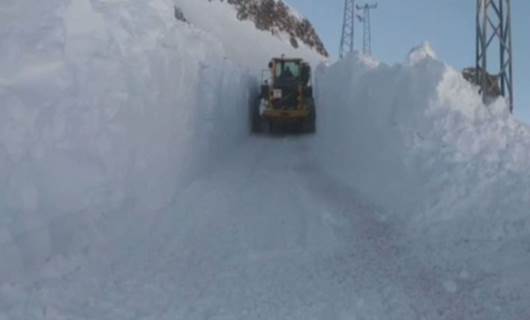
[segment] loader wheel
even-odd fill
[[[250,113],[251,127],[251,132],[254,134],[261,133],[262,131],[262,121],[259,108],[260,108],[261,99],[262,98],[258,97],[251,107]]]
[[[316,119],[314,116],[310,118],[309,126],[308,131],[308,133],[312,133],[312,134],[316,133]]]
[[[310,108],[310,113],[309,118],[305,121],[304,126],[304,131],[307,133],[312,133],[310,134],[316,133],[316,112],[315,108],[314,103],[311,103]]]

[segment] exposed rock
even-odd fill
[[[254,22],[256,27],[261,30],[267,30],[274,34],[284,32],[290,35],[290,42],[293,47],[297,48],[300,41],[312,48],[325,57],[329,55],[323,43],[312,25],[308,19],[299,17],[281,0],[226,0],[226,2],[235,6],[237,10],[237,17],[241,20],[249,20]],[[218,0],[222,2],[225,0]]]
[[[175,6],[174,9],[174,15],[177,20],[184,22],[188,22],[184,15],[182,11],[179,7]]]

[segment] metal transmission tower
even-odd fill
[[[513,112],[514,105],[513,88],[512,38],[511,25],[511,0],[477,0],[476,33],[476,65],[475,80],[480,86],[483,97],[486,98],[492,86],[489,74],[488,54],[497,42],[500,47],[500,56],[498,77],[500,78],[500,94],[506,98],[509,105],[510,112]]]
[[[347,54],[354,51],[354,34],[355,12],[355,0],[345,0],[344,10],[344,14],[341,40],[339,52],[340,58],[343,58]]]
[[[359,20],[363,23],[363,54],[368,55],[372,55],[371,40],[371,10],[376,9],[378,5],[377,3],[372,5],[366,4],[362,6],[357,5],[356,8],[363,11],[363,14],[357,16]]]

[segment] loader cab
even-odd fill
[[[270,95],[270,106],[274,108],[285,108],[290,109],[301,108],[304,104],[304,99],[312,97],[312,89],[310,85],[311,70],[310,65],[299,58],[288,58],[283,57],[279,58],[274,58],[270,61],[269,66],[270,82],[262,86],[262,96]]]
[[[305,87],[309,84],[310,76],[310,68],[308,64],[303,62],[301,59],[295,59],[275,58],[269,63],[269,67],[271,75],[272,85],[273,87],[282,86],[287,86],[291,85],[296,86],[300,85]]]

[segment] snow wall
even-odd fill
[[[476,87],[464,80],[460,73],[437,59],[435,53],[427,43],[411,51],[405,63],[390,66],[362,56],[352,55],[329,67],[321,66],[316,73],[316,88],[319,111],[316,141],[316,156],[325,168],[338,179],[354,188],[378,206],[383,219],[398,219],[410,225],[410,234],[426,234],[434,242],[449,241],[499,241],[499,245],[511,240],[530,235],[530,226],[527,222],[530,205],[530,129],[510,116],[503,98],[488,106],[484,105]]]
[[[172,1],[152,1],[52,0],[43,2],[25,0],[1,2],[0,10],[0,248],[0,281],[15,280],[16,276],[34,274],[49,258],[83,248],[118,231],[119,223],[111,227],[110,217],[118,213],[124,215],[121,228],[127,228],[126,221],[144,221],[126,217],[158,210],[170,203],[178,190],[213,163],[248,134],[248,103],[255,89],[255,79],[226,59],[221,42],[203,32],[174,19]]]

